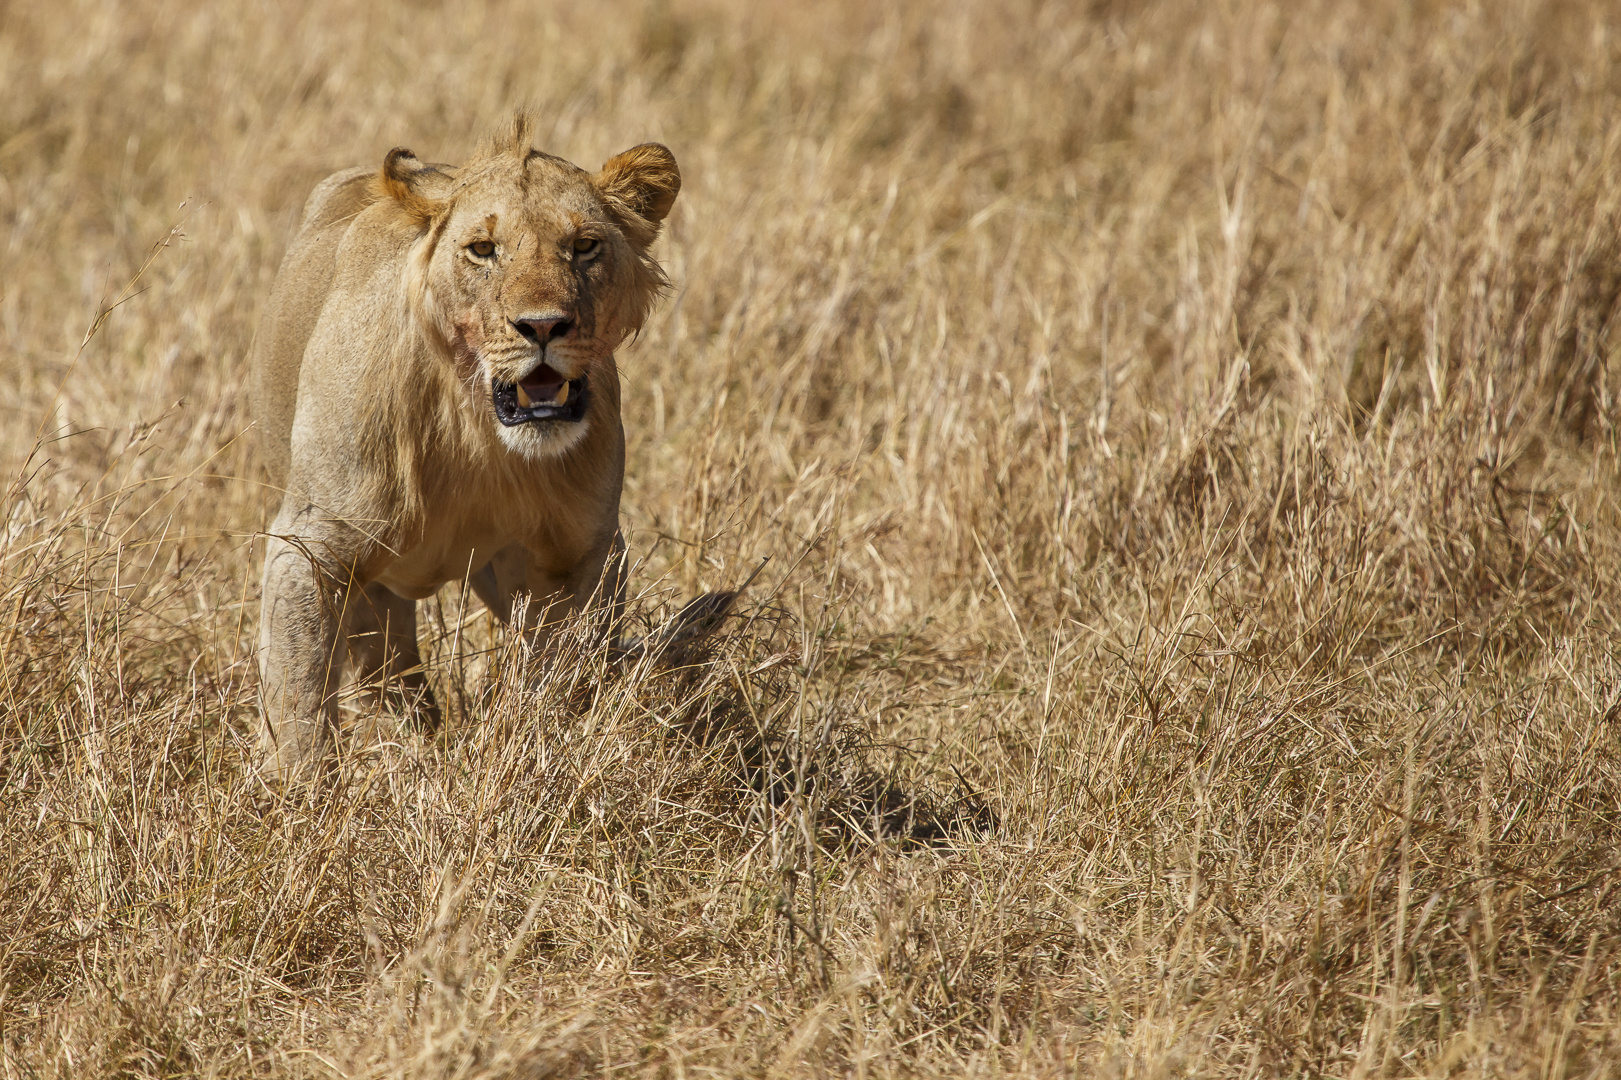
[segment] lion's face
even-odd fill
[[[391,152],[383,174],[388,192],[422,220],[424,245],[429,245],[421,301],[475,412],[483,416],[509,449],[532,459],[562,452],[580,440],[611,394],[617,400],[612,353],[627,336],[639,329],[665,280],[647,251],[680,186],[674,159],[662,146],[643,145],[616,157],[594,176],[559,158],[519,148],[462,169],[453,181],[401,151]]]

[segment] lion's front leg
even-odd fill
[[[417,637],[416,601],[395,593],[378,581],[351,593],[346,634],[356,680],[369,689],[383,708],[409,720],[422,732],[432,735],[441,727],[442,715],[422,668]]]
[[[280,535],[270,535],[264,571],[259,655],[266,750],[263,773],[268,780],[289,781],[310,778],[324,770],[337,725],[336,693],[344,658],[338,641],[348,588],[334,583],[308,551]]]
[[[617,629],[625,601],[624,543],[617,530],[609,541],[561,572],[552,562],[516,544],[503,548],[487,565],[469,577],[469,583],[484,604],[501,622],[510,624],[515,608],[523,609],[521,629],[536,652],[544,652],[557,628],[570,617],[587,609],[597,613],[604,639],[611,639]]]

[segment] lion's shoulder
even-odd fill
[[[334,173],[320,182],[313,190],[305,203],[299,231],[303,233],[313,232],[362,210],[377,198],[370,183],[376,172],[375,168],[354,167]]]
[[[383,197],[378,171],[375,167],[357,166],[333,173],[315,186],[305,203],[299,230],[300,234],[309,234],[356,215]],[[423,167],[423,174],[430,182],[427,186],[440,195],[446,194],[455,181],[457,170],[455,166],[441,163],[432,163]]]

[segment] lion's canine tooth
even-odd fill
[[[532,406],[532,401],[521,384],[517,384],[516,389],[517,399],[520,406],[526,409]]]
[[[566,381],[564,381],[557,392],[555,400],[555,404],[559,406],[566,404],[569,396],[569,388],[570,384]]]

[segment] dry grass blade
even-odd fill
[[[1621,1059],[1621,631],[1617,331],[1621,291],[1621,23],[1597,0],[1476,4],[1261,0],[746,7],[729,0],[632,0],[576,9],[340,1],[217,8],[168,0],[16,2],[0,10],[1,381],[14,420],[0,437],[0,1077],[1050,1076],[1610,1077]],[[258,720],[252,657],[265,510],[242,368],[255,321],[305,195],[320,177],[405,144],[452,162],[519,104],[535,108],[542,147],[589,167],[644,138],[672,147],[685,184],[657,251],[674,289],[620,361],[629,439],[623,511],[644,627],[671,626],[672,598],[750,587],[674,620],[695,632],[655,663],[617,663],[581,629],[540,665],[455,588],[426,604],[421,640],[446,728],[432,741],[355,707],[330,798],[257,810],[246,778]]]

